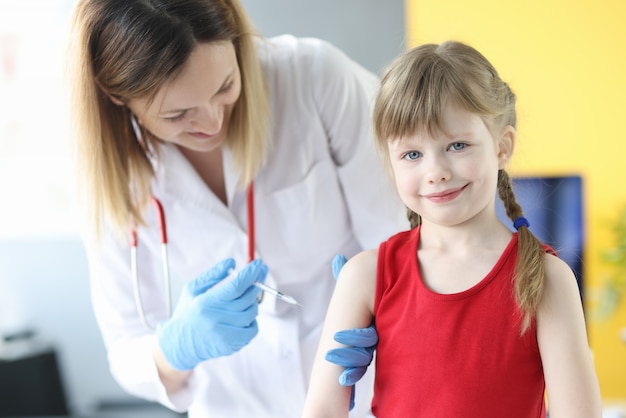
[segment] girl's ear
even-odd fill
[[[497,145],[498,147],[498,151],[499,169],[504,169],[509,162],[512,156],[514,150],[516,138],[516,131],[514,127],[508,124],[502,131]]]

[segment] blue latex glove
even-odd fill
[[[372,360],[378,338],[374,323],[367,328],[346,330],[337,332],[334,337],[335,341],[348,346],[342,348],[332,349],[327,352],[325,358],[328,361],[346,368],[339,377],[339,383],[344,386],[351,386],[350,410],[354,408],[355,383],[360,380],[365,373]],[[339,254],[333,259],[332,266],[333,276],[337,279],[340,271],[348,260],[343,255]]]
[[[166,359],[176,370],[191,370],[200,362],[213,358],[233,354],[248,344],[258,334],[258,326],[256,320],[258,309],[257,294],[261,291],[251,284],[256,281],[264,282],[268,270],[261,260],[254,260],[242,269],[233,280],[219,286],[215,286],[228,276],[230,271],[235,267],[235,261],[230,258],[224,260],[209,270],[188,283],[184,288],[172,317],[168,320],[161,322],[157,328],[158,343]]]

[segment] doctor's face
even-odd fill
[[[140,124],[152,134],[161,140],[175,144],[193,151],[206,152],[219,148],[223,143],[228,133],[228,126],[232,109],[239,97],[241,89],[241,77],[233,43],[226,41],[198,44],[180,73],[164,84],[157,93],[153,101],[146,99],[133,99],[127,105],[138,119]]]

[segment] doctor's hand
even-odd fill
[[[360,328],[340,331],[335,333],[334,340],[340,343],[349,346],[330,350],[326,353],[325,359],[332,363],[345,367],[345,369],[339,377],[339,383],[344,386],[351,386],[350,410],[354,408],[355,383],[359,381],[365,373],[372,360],[378,338],[374,323],[366,328]],[[344,255],[338,254],[333,260],[332,265],[333,274],[336,280],[340,272],[347,260]]]
[[[165,358],[171,366],[178,370],[192,370],[198,363],[209,359],[233,354],[248,344],[259,333],[256,319],[258,312],[258,303],[256,298],[260,290],[252,284],[256,281],[264,282],[267,274],[267,267],[259,260],[254,260],[242,269],[234,279],[226,283],[217,285],[228,276],[231,269],[235,268],[235,261],[230,258],[224,260],[186,285],[171,318],[160,323],[157,329],[158,343]]]

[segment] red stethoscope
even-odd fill
[[[156,211],[161,243],[161,258],[166,296],[167,318],[171,317],[172,307],[171,285],[169,269],[167,230],[163,207],[159,200],[153,196],[152,201]],[[137,260],[137,253],[138,241],[136,228],[132,227],[130,232],[131,266],[131,272],[136,308],[143,323],[148,329],[152,330],[156,329],[148,321],[145,315],[140,291]],[[248,252],[248,262],[253,261],[255,254],[255,233],[254,216],[255,212],[254,201],[254,187],[252,181],[247,189]],[[274,294],[279,297],[288,298],[288,296],[263,284],[254,284],[259,287]],[[263,291],[258,296],[258,301],[261,302],[263,298]]]
[[[171,285],[169,270],[169,261],[167,247],[167,231],[164,211],[162,205],[158,199],[153,196],[152,201],[155,207],[157,215],[157,220],[160,232],[162,255],[161,257],[164,280],[164,287],[166,294],[167,318],[171,317],[172,308]],[[131,272],[136,308],[143,323],[148,329],[152,330],[156,329],[147,321],[143,307],[140,289],[137,262],[137,250],[138,242],[136,228],[131,228]],[[247,190],[248,252],[248,262],[252,261],[255,256],[255,226],[254,222],[255,216],[254,189],[253,181],[249,183]],[[290,304],[301,306],[294,298],[264,284],[258,281],[253,284],[262,290],[257,298],[260,304],[265,291]],[[144,141],[140,126],[135,116],[131,113],[130,119],[137,141],[146,152],[148,147]]]

